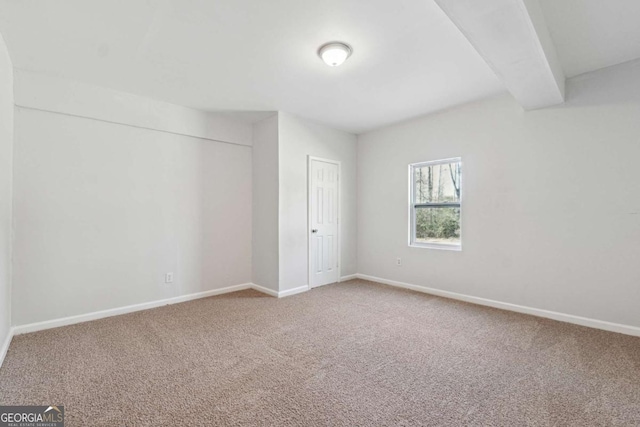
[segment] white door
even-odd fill
[[[337,282],[339,278],[338,260],[338,235],[339,227],[338,223],[339,203],[339,163],[317,159],[309,158],[309,250],[310,286],[314,287]]]

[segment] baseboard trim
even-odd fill
[[[10,328],[8,332],[8,334],[3,343],[1,348],[0,349],[0,367],[1,367],[3,363],[11,342],[14,335],[14,328]]]
[[[278,292],[278,297],[281,298],[290,296],[305,292],[309,290],[309,287],[305,285],[306,286],[302,286],[295,288],[283,291]]]
[[[218,295],[244,290],[252,288],[252,283],[247,283],[196,293],[171,298],[110,309],[73,316],[57,319],[17,326],[13,327],[14,335],[18,335],[33,332],[64,326],[130,313],[193,300]]]
[[[253,283],[251,283],[251,288],[255,290],[274,297],[279,297],[279,292]]]
[[[572,315],[508,303],[441,290],[372,276],[361,274],[356,274],[359,279],[365,280],[416,291],[433,295],[462,301],[495,308],[541,317],[563,322],[634,336],[640,336],[640,327],[631,326]]]
[[[305,292],[309,290],[308,286],[302,286],[295,288],[283,291],[277,291],[252,283],[251,287],[256,290],[266,294],[277,298],[281,298],[286,297]]]
[[[297,294],[308,290],[308,286],[304,286],[280,292],[274,291],[265,287],[251,283],[246,283],[237,285],[196,293],[160,300],[126,306],[62,318],[16,326],[11,329],[11,334],[0,350],[1,360],[3,360],[11,339],[14,335],[18,335],[91,321],[114,316],[155,308],[167,305],[175,304],[189,301],[248,289],[253,289],[271,296],[280,298]]]
[[[89,313],[57,319],[12,327],[8,335],[0,348],[0,366],[2,366],[13,336],[110,317],[193,300],[218,295],[249,289],[253,289],[271,296],[279,298],[290,296],[308,291],[308,286],[303,286],[284,291],[278,292],[253,283],[247,283],[238,285],[166,299]],[[340,282],[355,279],[361,279],[438,296],[505,310],[526,314],[603,330],[634,336],[640,336],[640,327],[631,326],[561,313],[503,302],[421,286],[382,278],[363,274],[356,274],[342,277]]]

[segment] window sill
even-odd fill
[[[409,246],[410,247],[422,249],[431,249],[451,251],[462,252],[462,245],[449,244],[427,243],[410,243]]]

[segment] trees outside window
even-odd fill
[[[435,247],[447,249],[461,249],[461,189],[462,175],[461,158],[455,158],[430,162],[420,163],[410,165],[411,189],[411,227],[410,244],[414,246]]]

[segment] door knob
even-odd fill
[[[318,229],[312,229],[312,231],[311,229],[312,233],[317,233],[318,231]]]

